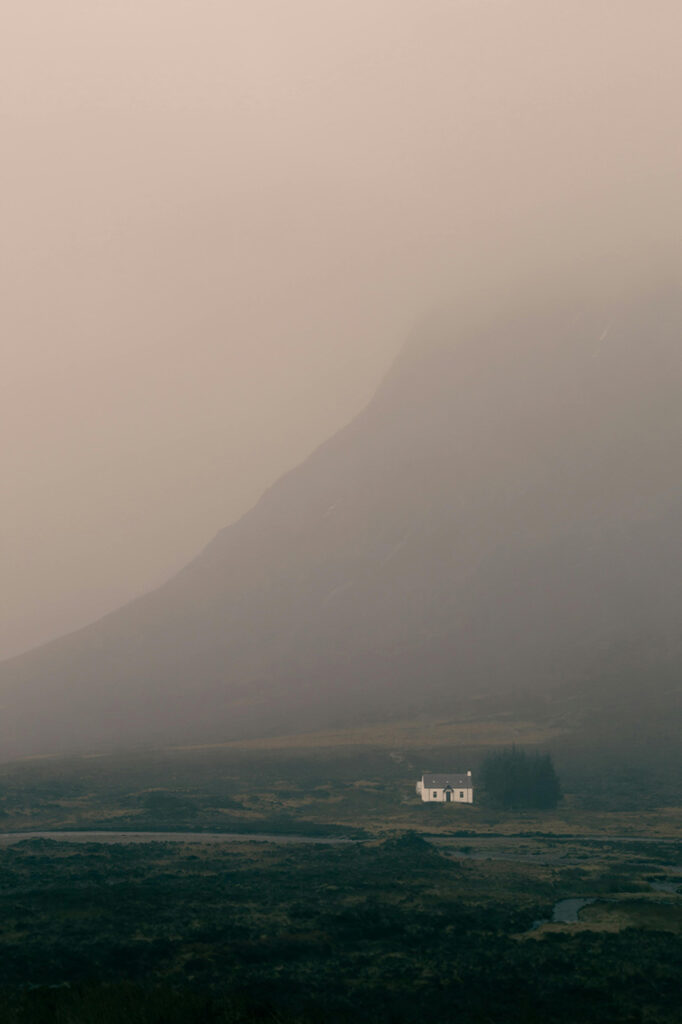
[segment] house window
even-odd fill
[[[433,798],[436,799],[437,797],[437,793],[435,790],[433,793]]]
[[[464,792],[462,791],[460,791],[459,795],[460,799],[464,799]]]

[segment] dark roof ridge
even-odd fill
[[[471,774],[467,772],[447,772],[435,773],[425,772],[422,776],[422,784],[427,788],[444,788],[449,785],[459,788],[473,788],[473,778]]]

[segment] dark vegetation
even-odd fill
[[[550,754],[531,753],[515,747],[506,750],[492,753],[485,757],[481,765],[480,778],[487,797],[493,805],[508,809],[536,808],[545,809],[555,808],[561,797],[561,786]]]
[[[244,832],[356,838],[357,842],[328,846],[251,843],[110,845],[31,840],[0,849],[0,1023],[5,1024],[119,1024],[249,1024],[258,1020],[282,1024],[409,1024],[427,1019],[435,1024],[533,1024],[613,1021],[670,1024],[679,1020],[679,975],[682,968],[682,915],[674,892],[651,892],[650,881],[671,883],[682,878],[682,844],[653,841],[641,822],[675,791],[671,769],[660,792],[627,787],[630,763],[594,759],[588,772],[585,751],[558,743],[550,759],[516,751],[513,762],[536,767],[556,762],[567,793],[556,810],[495,808],[479,786],[491,747],[398,749],[390,745],[280,748],[218,748],[16,763],[0,767],[1,830],[76,829]],[[422,806],[413,789],[421,770],[439,766],[472,768],[479,790],[474,807]],[[533,922],[550,920],[555,901],[571,897],[595,897],[580,926],[532,931]],[[641,840],[625,844],[589,836],[612,812],[590,810],[591,790],[582,798],[583,771],[601,790],[597,806],[614,808],[613,834],[638,828]],[[661,807],[664,830],[682,836],[677,819]]]
[[[220,747],[66,759],[42,759],[0,765],[0,828],[5,831],[44,829],[114,828],[123,829],[255,832],[361,836],[395,828],[428,831],[436,829],[475,830],[502,825],[509,815],[523,828],[546,829],[531,807],[507,810],[504,799],[495,806],[494,782],[488,777],[488,795],[482,787],[491,746],[405,747],[348,745],[284,749]],[[682,760],[678,736],[643,749],[627,736],[621,745],[592,738],[589,746],[570,733],[545,745],[567,796],[558,806],[563,818],[580,831],[588,814],[623,813],[635,816],[678,805],[682,784]],[[442,766],[474,770],[476,804],[444,819],[438,808],[415,800],[414,784],[422,771]],[[517,750],[516,760],[545,770],[548,761]]]
[[[285,847],[251,844],[217,847],[166,844],[73,846],[35,839],[0,852],[0,1019],[7,1024],[33,1024],[132,1021],[140,1024],[282,1022],[465,1022],[679,1021],[679,976],[682,969],[682,936],[655,929],[556,933],[535,940],[529,930],[536,919],[549,917],[554,900],[573,895],[643,889],[641,863],[622,863],[616,872],[604,864],[561,867],[460,859],[455,848],[437,849],[413,833],[385,841],[336,847]]]

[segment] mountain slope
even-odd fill
[[[407,346],[370,405],[352,423],[276,484],[246,516],[220,533],[196,559],[165,586],[85,629],[0,665],[0,739],[5,755],[148,742],[207,740],[275,729],[287,730],[415,711],[448,710],[463,696],[517,689],[543,690],[599,678],[603,669],[625,687],[628,664],[617,655],[641,639],[649,662],[677,663],[682,572],[680,452],[682,448],[682,307],[671,291],[605,309],[594,303],[521,307],[464,326],[443,327]]]

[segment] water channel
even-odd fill
[[[64,842],[117,844],[163,842],[184,843],[204,843],[209,844],[247,842],[266,842],[282,844],[304,844],[337,845],[352,843],[358,841],[347,837],[329,837],[259,833],[162,832],[128,831],[33,831],[29,832],[0,833],[0,847],[12,845],[23,841],[40,839]]]

